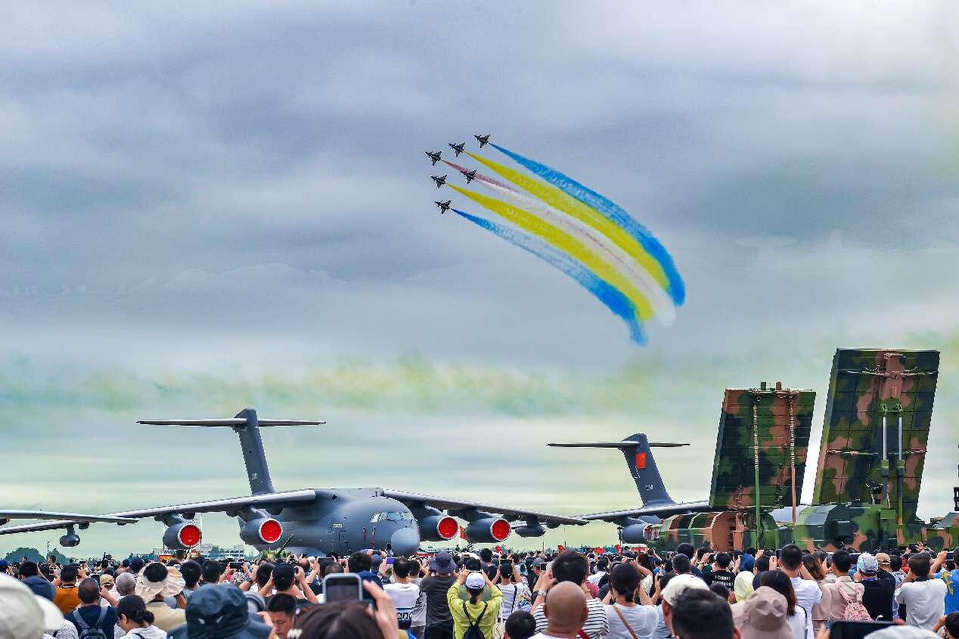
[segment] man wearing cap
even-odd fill
[[[892,605],[895,593],[895,582],[894,578],[879,579],[878,574],[880,568],[878,558],[868,553],[862,553],[857,562],[857,569],[856,578],[863,586],[864,590],[862,598],[862,602],[871,617],[875,620],[892,621],[893,617]]]
[[[733,606],[733,615],[736,626],[742,639],[792,639],[793,634],[787,619],[788,602],[783,595],[769,587],[763,586],[754,591],[744,602]]]
[[[420,582],[420,590],[425,594],[427,618],[424,639],[452,639],[454,631],[453,620],[447,600],[447,593],[451,585],[455,584],[458,579],[452,575],[456,570],[456,565],[449,552],[440,551],[428,562],[431,574]]]
[[[661,607],[662,617],[662,622],[671,635],[676,635],[672,625],[672,613],[679,600],[687,591],[694,590],[701,590],[708,591],[710,587],[706,585],[705,581],[691,574],[680,574],[672,577],[661,593],[662,601]],[[659,636],[658,632],[654,631],[654,636]]]
[[[268,639],[272,634],[272,629],[267,625],[251,618],[244,593],[234,584],[217,585],[209,584],[199,587],[191,596],[185,610],[185,624],[169,634],[170,639],[186,639],[190,637],[202,637],[210,639]]]
[[[167,632],[184,624],[187,616],[182,608],[171,609],[164,599],[171,597],[176,597],[179,606],[185,607],[186,602],[182,595],[184,581],[178,570],[174,568],[169,568],[158,562],[153,562],[144,567],[138,576],[134,593],[146,602],[146,609],[154,615],[154,625]]]

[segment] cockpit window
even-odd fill
[[[384,521],[398,522],[405,521],[413,521],[414,519],[410,512],[396,512],[391,511],[387,512],[379,512],[371,514],[370,522],[373,523]]]

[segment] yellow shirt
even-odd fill
[[[77,608],[80,603],[77,587],[75,585],[67,587],[61,587],[57,588],[53,602],[59,609],[61,613],[65,615]]]
[[[463,601],[459,596],[459,583],[453,583],[447,593],[447,601],[454,624],[454,639],[462,639],[471,622],[476,623],[479,619],[478,626],[480,630],[487,639],[492,639],[495,626],[503,599],[502,592],[497,588],[491,588],[491,598],[486,602],[481,601],[476,604],[472,604],[468,601]]]

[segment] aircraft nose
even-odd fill
[[[407,556],[415,554],[418,550],[420,542],[419,530],[415,528],[402,528],[397,530],[392,534],[391,539],[392,548],[395,555],[400,556]]]

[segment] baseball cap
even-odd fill
[[[891,557],[886,553],[876,553],[876,559],[880,567],[885,566],[891,565]]]
[[[52,601],[36,595],[26,586],[8,575],[0,575],[0,639],[41,639],[47,630],[56,631],[63,627],[64,619],[62,614]]]
[[[543,566],[546,562],[541,558],[538,557],[532,560],[531,567],[539,567]]]
[[[879,564],[876,557],[868,553],[862,553],[857,560],[857,569],[864,574],[874,574],[878,573]]]
[[[793,635],[787,620],[788,603],[783,595],[769,587],[763,586],[754,591],[742,604],[733,607],[736,626],[740,631],[742,639],[790,639]]]
[[[671,578],[662,593],[663,600],[671,606],[674,606],[682,594],[689,589],[695,589],[708,590],[709,588],[703,580],[690,574],[681,574]]]
[[[176,629],[169,636],[175,639],[197,638],[208,639],[222,638],[239,639],[266,639],[273,633],[269,627],[250,616],[246,596],[236,585],[222,585],[208,584],[194,591],[189,600],[186,609],[186,625]]]
[[[467,577],[465,584],[467,588],[473,590],[477,590],[481,589],[485,587],[485,580],[482,574],[478,572],[471,572]]]

